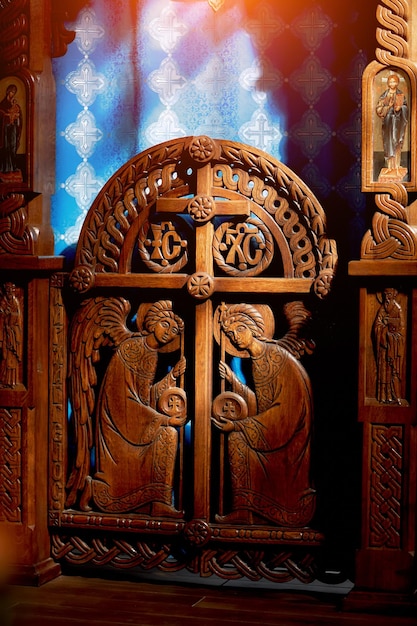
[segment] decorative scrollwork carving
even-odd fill
[[[316,577],[317,570],[314,565],[314,560],[311,554],[305,554],[301,559],[297,559],[290,549],[270,555],[260,551],[248,551],[244,553],[230,550],[213,555],[209,562],[209,567],[211,572],[223,578],[232,579],[246,577],[252,580],[259,580],[263,578],[279,583],[288,582],[296,578],[304,583],[311,583]]]
[[[76,265],[90,267],[93,272],[120,272],[120,258],[125,264],[130,255],[122,253],[130,228],[136,227],[139,233],[139,252],[146,266],[154,271],[168,273],[182,268],[186,258],[185,254],[175,258],[154,259],[147,249],[146,220],[155,223],[154,208],[160,199],[170,199],[170,206],[159,210],[178,214],[189,208],[196,224],[203,226],[220,212],[218,206],[239,199],[241,205],[233,215],[244,215],[251,220],[257,216],[264,240],[257,250],[258,255],[264,244],[263,259],[249,267],[253,260],[249,258],[248,269],[237,268],[237,276],[242,276],[242,270],[254,275],[263,271],[272,257],[270,241],[267,231],[280,240],[280,248],[285,257],[285,276],[315,280],[322,270],[326,270],[316,290],[317,294],[324,295],[336,265],[337,254],[327,255],[324,266],[320,265],[324,258],[313,251],[319,240],[326,240],[324,212],[307,187],[287,167],[255,149],[250,150],[234,142],[214,140],[204,136],[172,140],[148,150],[130,160],[105,186],[88,213],[80,236],[76,257]],[[202,189],[198,188],[200,178],[195,171],[195,162],[199,171],[208,164],[212,171],[203,177]],[[219,255],[217,261],[227,273],[235,271]],[[243,208],[243,198],[255,201]],[[194,193],[194,199],[187,200]]]
[[[66,23],[74,21],[81,8],[86,4],[85,0],[62,0],[58,3],[52,3],[51,30],[51,52],[53,57],[57,57],[64,56],[67,50],[68,45],[75,39],[75,32],[68,30],[65,26]]]
[[[162,545],[157,551],[152,544],[138,542],[134,544],[126,540],[119,540],[115,539],[108,541],[96,538],[90,543],[85,539],[78,537],[72,537],[68,538],[53,534],[52,541],[52,553],[57,560],[65,560],[71,564],[84,564],[91,563],[98,566],[111,565],[116,568],[141,567],[148,569],[154,567],[163,568],[163,564],[167,562],[170,556],[170,549],[169,545]],[[168,568],[173,572],[174,566],[171,561]],[[179,564],[178,570],[183,568],[185,564]]]

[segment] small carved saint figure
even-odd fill
[[[274,523],[282,526],[299,527],[309,523],[315,511],[315,492],[310,483],[310,450],[312,419],[312,391],[307,373],[296,357],[288,350],[292,341],[282,342],[266,337],[264,316],[260,308],[247,304],[222,305],[219,320],[227,352],[251,358],[253,389],[243,382],[225,361],[221,360],[219,364],[219,374],[227,383],[231,391],[225,391],[214,399],[212,423],[222,432],[228,434],[228,458],[231,476],[232,498],[232,511],[224,516],[217,515],[216,520],[221,523]],[[307,350],[299,340],[294,351],[299,355]]]
[[[379,97],[376,107],[376,113],[382,120],[382,137],[386,167],[382,169],[379,178],[379,182],[387,179],[401,181],[407,173],[407,168],[401,166],[401,154],[403,147],[406,129],[408,121],[408,107],[406,97],[404,93],[399,87],[400,78],[397,74],[393,73],[388,76],[387,83],[388,87]]]
[[[12,282],[6,282],[2,293],[0,289],[0,386],[9,387],[13,387],[18,383],[19,367],[22,357],[22,316],[19,301],[16,295],[16,287]]]
[[[72,506],[81,489],[80,508],[87,511],[93,506],[104,512],[134,512],[159,517],[181,518],[183,514],[173,506],[173,492],[174,474],[178,443],[178,427],[184,426],[186,419],[186,394],[179,384],[187,367],[183,354],[160,380],[155,381],[159,353],[182,349],[183,320],[173,312],[171,302],[163,300],[139,308],[136,321],[139,332],[129,332],[123,324],[123,307],[128,306],[125,300],[116,298],[87,300],[86,310],[81,311],[74,323],[72,365],[70,373],[76,417],[77,458],[67,486],[69,490],[66,506]],[[114,351],[104,375],[97,401],[95,436],[95,471],[90,475],[88,453],[85,448],[85,439],[92,435],[84,431],[83,423],[88,424],[89,415],[81,415],[86,408],[77,398],[81,385],[85,386],[88,381],[88,369],[78,374],[74,367],[79,359],[77,352],[80,342],[97,341],[104,328],[109,335],[101,338],[101,345],[113,343]],[[84,367],[89,367],[90,354],[85,352]]]
[[[382,403],[392,403],[401,404],[401,384],[405,342],[404,341],[404,318],[402,309],[396,298],[399,292],[392,288],[386,288],[382,295],[382,301],[373,324],[373,335],[375,348],[376,368],[376,396],[378,401]]]
[[[16,173],[20,174],[17,162],[17,154],[20,142],[22,131],[22,113],[21,108],[16,99],[17,87],[15,84],[9,84],[6,89],[5,97],[0,101],[0,173],[8,175],[7,180],[13,175],[13,181],[16,177]]]

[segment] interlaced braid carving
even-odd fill
[[[371,467],[372,476],[371,487],[371,514],[369,519],[370,529],[370,543],[371,547],[400,548],[400,530],[403,469],[402,465],[403,453],[403,426],[373,426],[372,432]]]
[[[381,63],[389,65],[393,63],[393,57],[396,57],[394,62],[398,65],[400,59],[405,59],[409,57],[408,34],[408,22],[409,4],[408,0],[381,0],[377,8],[377,19],[381,27],[376,30],[377,43],[382,47],[376,49],[376,57]]]
[[[52,552],[55,559],[77,565],[90,563],[99,566],[110,565],[118,569],[126,569],[137,567],[148,570],[155,568],[167,572],[179,571],[186,568],[203,576],[217,575],[226,580],[245,578],[255,581],[263,578],[278,583],[282,583],[297,579],[304,583],[310,583],[318,577],[313,555],[306,551],[299,555],[296,550],[278,548],[276,552],[259,550],[226,550],[204,549],[193,561],[177,558],[175,546],[164,543],[131,542],[126,539],[92,539],[90,543],[86,538],[61,536],[55,533],[52,537]]]
[[[417,258],[417,227],[407,223],[408,218],[407,211],[401,203],[393,199],[387,194],[377,194],[375,198],[376,204],[383,212],[376,212],[373,217],[372,222],[372,232],[368,231],[363,238],[361,254],[362,258],[414,260]]]

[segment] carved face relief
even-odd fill
[[[169,343],[174,340],[177,336],[179,332],[178,324],[175,320],[168,319],[157,322],[153,332],[158,343],[164,345]]]
[[[229,325],[227,331],[227,335],[236,347],[241,350],[248,349],[253,342],[254,338],[250,329],[245,325],[240,322],[234,322]]]

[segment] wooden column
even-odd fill
[[[0,542],[8,551],[5,565],[14,582],[41,584],[59,574],[60,568],[51,558],[47,521],[49,355],[49,291],[51,274],[62,267],[62,258],[54,257],[54,243],[50,217],[50,198],[55,186],[55,88],[51,58],[64,54],[67,45],[75,36],[64,28],[64,20],[70,21],[82,3],[76,1],[69,12],[65,2],[54,3],[49,0],[15,0],[0,4],[0,77],[3,99],[7,91],[14,95],[14,114],[18,120],[15,145],[17,149],[10,159],[12,166],[2,164],[0,174],[0,484]]]
[[[2,319],[10,327],[3,330],[3,338],[12,337],[17,355],[15,362],[3,352],[1,361],[0,404],[0,530],[11,549],[8,566],[11,580],[21,584],[41,584],[60,574],[60,566],[51,559],[47,512],[48,407],[49,389],[48,377],[49,363],[49,281],[51,273],[62,267],[62,258],[56,257],[18,258],[0,259],[0,270],[3,281],[2,291],[9,290],[12,284],[15,316],[12,324],[7,316]],[[5,371],[6,362],[16,366]],[[3,311],[6,305],[3,295],[2,302]]]
[[[417,434],[417,290],[416,285],[417,263],[413,261],[362,260],[350,263],[350,275],[358,277],[360,284],[358,411],[359,420],[363,425],[362,496],[362,541],[356,557],[355,585],[357,590],[367,590],[411,594],[415,583],[416,504]],[[378,324],[385,324],[381,335]]]

